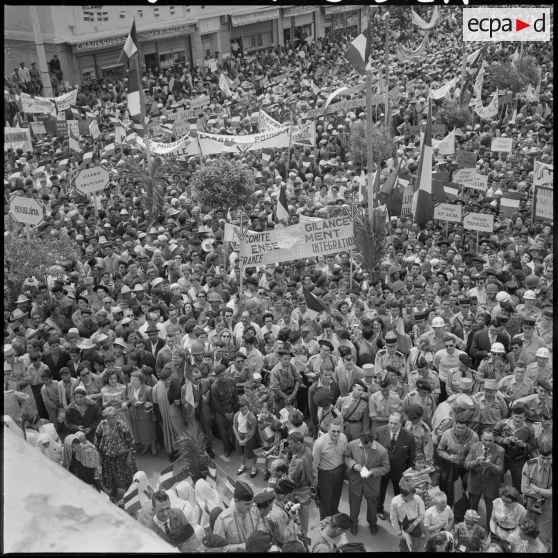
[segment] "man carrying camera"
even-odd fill
[[[301,505],[299,512],[300,524],[302,536],[307,541],[311,501],[312,503],[311,490],[313,477],[312,464],[312,454],[309,448],[305,447],[304,442],[304,436],[299,431],[293,431],[288,435],[287,440],[289,452],[291,456],[288,463],[288,477],[294,484],[293,495]]]
[[[551,444],[546,444],[539,452],[538,456],[526,462],[522,469],[521,492],[525,495],[528,513],[535,517],[540,531],[540,538],[543,543],[547,545],[550,550],[552,543],[552,448]]]
[[[300,533],[300,529],[298,521],[298,513],[301,508],[300,503],[294,502],[292,496],[295,484],[292,480],[286,478],[279,479],[273,491],[267,490],[255,496],[254,501],[260,512],[266,531],[271,535],[273,543],[280,548],[288,541],[296,539]]]
[[[523,466],[529,458],[536,446],[533,428],[525,422],[526,408],[521,405],[517,405],[512,408],[512,416],[497,423],[494,428],[494,442],[505,449],[503,476],[509,469],[512,479],[512,484],[519,491],[521,487],[521,478]]]

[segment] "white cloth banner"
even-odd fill
[[[23,112],[30,113],[56,114],[56,109],[59,111],[63,111],[69,109],[72,104],[76,105],[78,89],[75,89],[70,92],[54,98],[35,97],[21,92],[20,98]]]
[[[220,135],[202,132],[198,132],[198,137],[201,149],[201,155],[203,156],[222,153],[224,150],[231,151],[231,150],[243,152],[257,150],[267,148],[274,148],[289,147],[291,126],[287,126],[262,133],[239,136]]]
[[[242,265],[257,265],[290,261],[345,251],[353,249],[355,244],[353,223],[348,216],[340,216],[335,218],[325,219],[254,233],[249,231],[241,244],[240,255]]]
[[[477,99],[474,105],[473,104],[473,109],[477,115],[478,115],[482,118],[486,119],[494,117],[498,112],[498,90],[492,96],[492,100],[488,106],[484,107],[481,99]]]
[[[291,143],[296,145],[313,146],[313,148],[316,144],[316,133],[314,121],[311,120],[303,124],[297,125],[293,125],[291,135]]]
[[[433,28],[436,24],[439,17],[439,13],[438,6],[435,6],[431,17],[431,21],[428,23],[423,20],[412,8],[411,11],[411,17],[413,24],[424,30],[428,30]]]
[[[280,123],[274,119],[264,111],[260,108],[258,118],[258,128],[260,133],[266,132],[272,130],[278,129],[284,126]]]
[[[198,155],[199,151],[195,142],[190,137],[184,137],[173,142],[160,142],[150,141],[149,145],[151,153],[162,157],[174,156],[176,157]],[[137,145],[145,149],[146,144],[144,139],[138,136],[136,140]]]
[[[33,151],[33,148],[31,140],[31,133],[29,128],[22,128],[4,127],[4,150],[11,149],[15,151],[17,149],[21,149],[24,151]]]
[[[438,148],[440,155],[451,155],[455,153],[455,127],[446,137],[441,140],[432,139],[433,148]]]
[[[20,99],[22,106],[22,111],[25,113],[33,113],[52,114],[56,114],[54,99],[52,99],[41,97],[33,97],[30,95],[21,92]]]
[[[457,83],[459,81],[459,77],[455,77],[447,83],[438,89],[429,92],[429,97],[435,100],[443,99],[449,92]]]
[[[219,86],[222,91],[228,96],[232,96],[232,90],[231,92],[229,81],[223,73],[221,73],[219,79]]]

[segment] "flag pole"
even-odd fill
[[[465,76],[466,68],[466,63],[467,59],[466,52],[465,48],[463,48],[462,62],[461,67],[460,91],[460,105],[463,105],[464,91]]]
[[[366,119],[367,125],[366,129],[367,147],[367,173],[368,193],[370,193],[373,187],[373,174],[372,176],[373,160],[372,129],[373,129],[372,116],[372,70],[369,66],[369,60],[365,60],[366,66],[366,106],[367,112]],[[367,44],[370,45],[372,40],[371,27],[372,9],[369,5],[368,12]],[[372,209],[373,205],[373,198],[368,200],[368,211],[371,216],[372,214],[372,230],[373,228],[373,213]],[[370,49],[366,49],[367,54]]]
[[[141,124],[145,131],[145,136],[147,171],[148,176],[151,177],[151,164],[150,141],[149,125],[145,123],[146,111],[143,87],[141,76],[141,64],[140,60],[141,56],[141,50],[138,38],[137,45],[137,52],[135,56],[135,67],[136,67],[140,100],[141,114]]]
[[[385,82],[384,86],[385,102],[385,122],[386,134],[388,130],[389,114],[389,98],[388,94],[389,86],[389,34],[390,30],[389,19],[389,12],[390,11],[386,12],[385,29]]]

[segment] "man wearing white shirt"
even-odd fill
[[[247,327],[251,325],[255,330],[258,341],[263,342],[263,336],[261,328],[255,322],[251,321],[251,315],[249,311],[244,311],[241,315],[240,320],[235,326],[233,330],[233,336],[238,347],[242,346],[242,339],[244,331]]]

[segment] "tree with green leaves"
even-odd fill
[[[527,88],[530,83],[533,87],[538,84],[540,73],[540,69],[535,58],[530,56],[523,56],[514,63],[510,61],[503,63],[498,63],[490,65],[487,69],[487,81],[492,85],[492,89],[498,89],[502,91],[508,91],[515,95],[519,94]]]
[[[252,201],[255,189],[255,179],[252,171],[241,163],[221,156],[214,161],[208,163],[194,173],[190,180],[192,199],[203,207],[214,208],[230,208],[235,209],[249,205]]]
[[[12,291],[12,296],[17,296],[22,290],[24,282],[27,278],[34,277],[45,284],[47,275],[60,276],[65,274],[64,268],[73,261],[81,260],[82,256],[80,247],[73,239],[66,235],[56,236],[36,237],[28,238],[11,236],[4,242],[5,252],[5,276]]]
[[[436,120],[444,124],[447,130],[451,131],[455,128],[465,128],[472,120],[472,111],[467,105],[461,105],[459,101],[446,99],[436,114]]]

